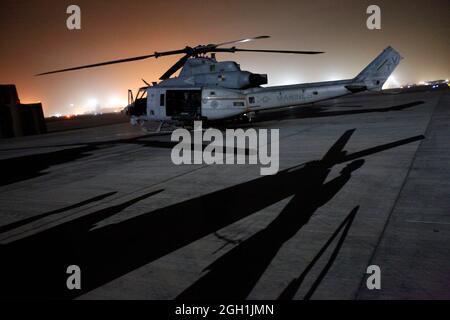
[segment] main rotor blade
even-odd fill
[[[80,66],[63,69],[47,72],[36,74],[36,76],[40,76],[44,75],[57,73],[75,70],[97,67],[107,65],[115,64],[145,59],[156,56],[153,53],[152,55],[148,55],[137,57],[123,59],[104,62],[93,64]]]
[[[186,54],[180,59],[169,69],[158,79],[163,80],[165,80],[169,78],[177,71],[181,68],[183,67],[186,62],[191,56],[191,54]]]
[[[93,64],[74,67],[68,68],[37,74],[34,76],[39,76],[57,73],[81,69],[97,67],[107,65],[122,63],[134,61],[141,60],[153,57],[158,58],[156,57],[185,53],[189,49],[187,48],[183,49],[163,52],[156,52],[153,54],[135,57],[116,60],[109,61]]]
[[[230,48],[231,50],[224,52],[256,52],[273,53],[277,53],[296,54],[321,54],[325,52],[319,51],[301,51],[281,50],[271,50],[251,49],[244,49],[234,48]]]
[[[216,47],[230,44],[235,43],[242,43],[251,41],[255,40],[262,39],[270,38],[270,36],[266,36],[262,35],[264,36],[250,37],[252,38],[246,38],[238,40],[230,41],[217,44],[213,45]]]

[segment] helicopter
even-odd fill
[[[123,110],[130,118],[131,124],[144,126],[147,121],[159,121],[158,132],[164,123],[173,123],[187,126],[197,120],[212,121],[238,119],[248,122],[252,120],[259,111],[309,104],[363,91],[379,91],[402,58],[399,53],[390,46],[385,49],[364,69],[353,79],[289,85],[262,87],[269,82],[266,74],[258,74],[242,70],[236,61],[219,61],[215,58],[217,53],[251,52],[312,55],[325,53],[321,51],[270,50],[262,49],[243,49],[228,45],[269,38],[269,36],[259,36],[214,44],[200,45],[181,49],[122,59],[40,73],[39,76],[63,72],[159,57],[184,54],[183,56],[159,78],[160,82],[149,83],[144,80],[145,86],[139,88],[135,97],[132,91],[128,89],[128,104]],[[180,69],[179,75],[171,77]]]

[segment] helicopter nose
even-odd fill
[[[122,113],[126,114],[126,115],[130,116],[134,107],[134,102],[127,105],[127,106],[122,109]]]

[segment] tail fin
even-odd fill
[[[368,90],[381,90],[383,85],[394,70],[400,62],[402,58],[398,52],[389,46],[378,56],[361,72],[357,75],[354,81],[358,83],[364,83]]]

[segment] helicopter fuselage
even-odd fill
[[[152,120],[169,122],[173,120],[190,121],[202,119],[207,120],[219,120],[231,118],[261,110],[311,103],[317,101],[347,94],[351,92],[344,86],[349,84],[352,80],[334,82],[273,87],[260,87],[267,82],[267,74],[256,74],[246,71],[242,71],[237,63],[232,61],[217,62],[214,58],[189,58],[178,77],[168,79],[156,84],[141,88],[136,100],[131,102],[126,111],[132,116],[133,122],[140,121]]]
[[[191,58],[187,60],[179,76],[141,88],[136,100],[130,102],[126,109],[126,113],[130,115],[132,123],[152,120],[164,122],[176,121],[189,122],[196,120],[222,120],[255,113],[259,111],[308,104],[338,97],[365,90],[379,90],[400,61],[400,55],[392,48],[388,47],[354,79],[269,87],[260,87],[267,82],[267,75],[256,74],[246,71],[241,71],[239,65],[232,61],[217,62],[214,57]]]
[[[355,90],[346,88],[351,84],[352,80],[324,83],[317,83],[278,87],[256,88],[241,90],[216,87],[173,87],[153,86],[145,88],[146,92],[146,98],[137,99],[135,103],[129,106],[130,110],[140,103],[145,103],[145,108],[140,107],[140,113],[130,113],[137,119],[162,121],[181,120],[188,121],[201,119],[208,120],[219,120],[231,118],[258,111],[311,103],[352,93]]]
[[[146,87],[140,88],[134,100],[131,90],[128,91],[128,104],[124,109],[132,124],[155,120],[160,122],[160,129],[164,122],[173,122],[191,123],[196,120],[222,120],[238,117],[249,120],[259,111],[278,108],[308,104],[366,90],[380,90],[401,60],[400,54],[389,46],[380,54],[362,71],[354,79],[273,87],[261,87],[268,83],[266,74],[258,74],[241,70],[240,65],[233,61],[217,61],[215,57],[216,53],[254,52],[267,53],[312,55],[325,53],[321,51],[278,50],[266,49],[246,49],[226,46],[237,43],[245,43],[250,41],[269,38],[269,36],[258,36],[215,44],[201,45],[139,56],[73,67],[41,73],[37,76],[128,62],[160,57],[183,54],[160,78],[161,82],[146,83]],[[180,69],[180,74],[176,77],[171,77]]]

